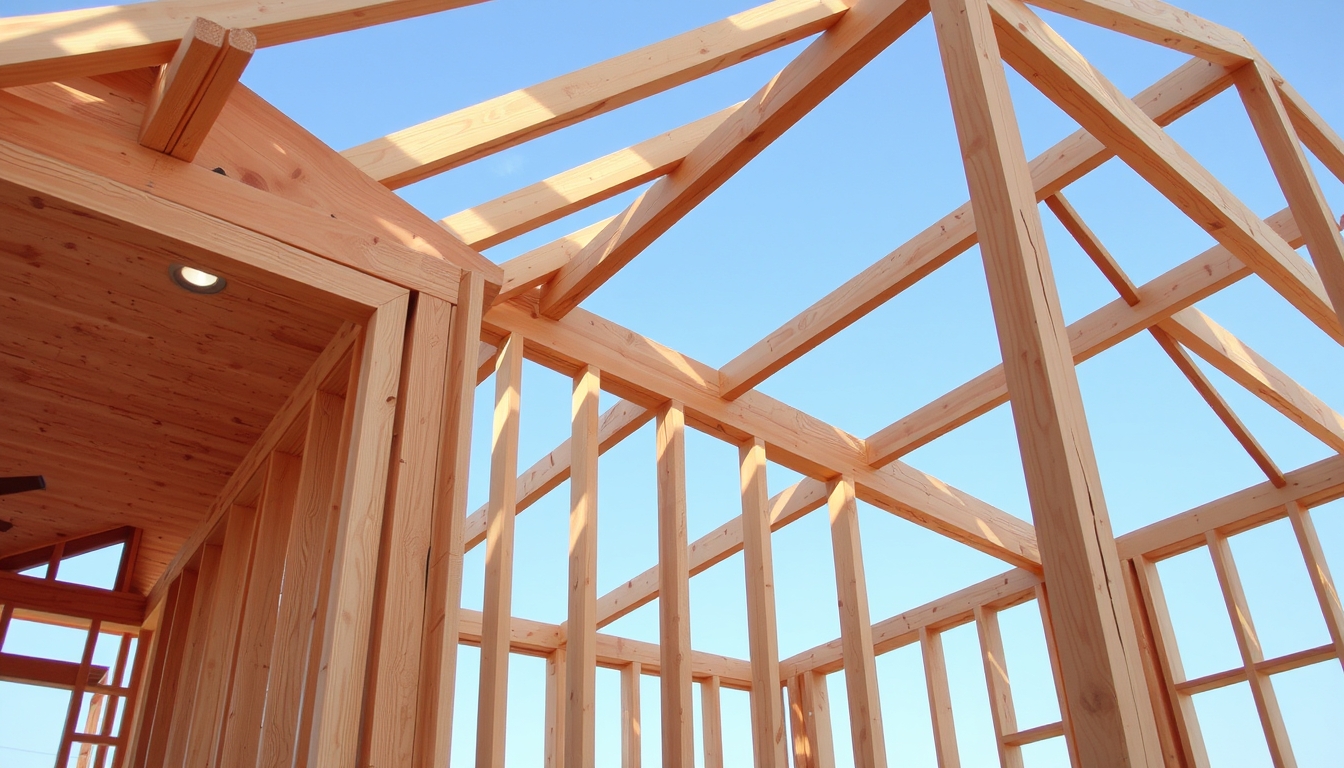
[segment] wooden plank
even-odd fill
[[[142,709],[141,703],[145,695],[144,684],[148,674],[147,667],[160,630],[150,630],[146,629],[138,638],[135,658],[132,662],[132,673],[129,685],[130,691],[120,708],[121,720],[118,727],[116,750],[111,763],[112,768],[123,768],[126,764],[133,747],[131,741],[134,725]],[[111,720],[117,708],[110,709],[105,729],[110,732],[114,724]],[[107,765],[103,760],[107,754],[105,750],[99,753],[99,768]]]
[[[337,528],[329,601],[323,631],[323,641],[312,722],[309,764],[317,766],[353,763],[356,759],[379,546],[386,496],[386,488],[408,303],[404,295],[380,307],[366,325],[357,390],[349,396],[355,400],[355,415]]]
[[[1344,141],[1307,101],[1288,83],[1277,77],[1273,77],[1299,137],[1308,148],[1337,179],[1344,181]]]
[[[639,662],[633,662],[620,669],[621,693],[621,768],[640,768],[642,759],[641,744],[640,682],[641,666]]]
[[[540,310],[544,316],[557,319],[564,316],[836,89],[928,13],[919,1],[858,0],[828,32],[819,38],[694,149],[676,171],[657,182],[557,273],[542,294]]]
[[[1207,544],[1226,605],[1256,707],[1265,735],[1270,755],[1275,768],[1293,768],[1296,762],[1270,676],[1256,669],[1256,665],[1264,661],[1263,649],[1258,638],[1227,538],[1221,534],[1211,531],[1206,536]]]
[[[661,587],[661,568],[656,565],[598,599],[598,627],[603,627],[658,598]],[[698,539],[688,547],[688,572],[690,576],[697,575],[743,550],[742,519],[740,515]],[[769,525],[772,532],[792,523],[804,515],[825,505],[827,497],[826,485],[820,481],[805,479],[772,497],[769,502]]]
[[[222,111],[256,49],[257,39],[248,29],[230,29],[208,75],[198,88],[190,110],[174,132],[165,152],[188,163],[194,159]]]
[[[566,440],[517,477],[518,491],[517,509],[519,514],[569,478],[571,469],[570,440]],[[653,417],[655,412],[623,400],[602,414],[599,424],[599,455],[603,454],[640,428]],[[479,508],[468,517],[464,529],[465,548],[468,552],[486,539],[488,504]]]
[[[513,580],[514,520],[516,513],[518,448],[524,338],[513,333],[501,345],[496,366],[494,418],[491,447],[488,528],[485,562],[485,576],[477,717],[476,768],[504,768],[505,758],[511,605]]]
[[[343,155],[371,177],[394,189],[517,145],[570,124],[598,115],[804,38],[832,26],[847,7],[836,0],[777,0],[678,36],[402,130],[344,151]]]
[[[803,672],[788,679],[788,685],[795,768],[836,768],[831,728],[829,701],[825,677],[811,672]]]
[[[526,294],[550,280],[562,267],[571,261],[590,243],[599,236],[616,217],[610,217],[513,258],[503,263],[504,279],[501,291],[496,298],[496,303]]]
[[[169,62],[195,14],[168,5],[132,4],[9,18],[0,27],[0,88],[83,75],[153,66]],[[226,0],[210,4],[207,15],[224,27],[250,28],[257,36],[259,46],[268,47],[473,4],[481,0],[301,0],[277,6],[246,0]]]
[[[1123,595],[1118,559],[1061,312],[1025,154],[1012,107],[989,6],[985,0],[936,0],[931,4],[973,206],[981,232],[981,248],[1013,410],[1045,577],[1060,630],[1061,666],[1084,765],[1156,764],[1157,747],[1150,714],[1141,711],[1130,661],[1137,648],[1130,617],[1114,609],[1115,595]]]
[[[1307,158],[1287,107],[1279,94],[1278,83],[1283,81],[1265,63],[1255,61],[1237,71],[1236,83],[1246,109],[1290,208],[1303,232],[1312,261],[1337,312],[1344,312],[1344,245],[1333,212],[1323,193]]]
[[[490,339],[515,330],[528,337],[528,359],[567,373],[589,362],[605,371],[604,387],[613,394],[651,408],[672,398],[685,404],[688,425],[737,444],[754,435],[765,438],[772,460],[808,476],[825,477],[841,473],[854,474],[859,499],[1018,565],[1034,567],[1037,561],[1032,526],[902,463],[876,471],[868,465],[863,441],[756,391],[728,403],[719,396],[716,370],[618,325],[578,308],[559,322],[536,316],[534,306],[521,298],[492,307],[483,324]]]
[[[1241,34],[1160,0],[1031,0],[1032,5],[1194,56],[1234,68],[1259,56]]]
[[[977,229],[970,203],[966,203],[840,286],[726,364],[721,370],[721,387],[724,397],[733,400],[974,245],[977,240]],[[1160,124],[1166,125],[1221,92],[1232,81],[1226,68],[1195,60],[1180,67],[1135,97],[1133,102]],[[1089,134],[1080,130],[1031,161],[1030,168],[1038,200],[1050,196],[1113,156],[1108,149]]]
[[[132,593],[120,592],[32,577],[0,570],[0,603],[15,609],[94,620],[121,627],[139,627],[145,616],[145,598]]]
[[[389,490],[380,550],[377,594],[370,653],[370,683],[365,699],[361,763],[409,765],[413,758],[420,677],[420,658],[425,600],[425,576],[434,511],[436,474],[438,470],[452,305],[433,296],[416,294],[407,327],[388,484]]]
[[[460,294],[461,300],[454,310],[448,352],[448,366],[430,542],[420,666],[420,686],[413,768],[445,765],[449,762],[456,679],[457,644],[463,557],[463,521],[466,515],[473,413],[484,301],[485,280],[479,273],[464,273]]]
[[[1061,726],[1072,768],[1082,768],[1076,734],[1072,724],[1067,694],[1064,688],[1054,621],[1049,606],[1048,596],[1044,583],[1038,583],[1034,590],[1035,600],[1041,622],[1061,719]],[[1125,565],[1126,587],[1134,587],[1127,590],[1130,601],[1131,610],[1137,610],[1142,614],[1142,607],[1136,586],[1131,585],[1129,579],[1131,572],[1128,561]],[[1143,644],[1149,637],[1142,633],[1147,627],[1146,618],[1135,615],[1134,620],[1141,647],[1147,661],[1148,646]],[[1161,682],[1145,676],[1145,682],[1149,685],[1150,697],[1155,684],[1160,687]],[[1145,675],[1149,668],[1145,665]]]
[[[1344,344],[1344,330],[1316,271],[1198,162],[1035,15],[1019,0],[992,0],[1005,60],[1083,127],[1110,147],[1121,159],[1215,239],[1261,276],[1265,281],[1330,336]]]
[[[1317,397],[1305,389],[1199,310],[1191,307],[1173,315],[1170,319],[1160,323],[1159,327],[1230,378],[1237,382],[1337,452],[1344,451],[1344,418]]]
[[[658,411],[656,436],[659,574],[659,616],[662,759],[662,765],[688,765],[694,763],[690,619],[691,615],[687,521],[685,437],[685,419],[682,404],[671,401]]]
[[[748,642],[752,672],[751,701],[751,729],[755,768],[783,768],[787,765],[784,716],[780,695],[780,678],[772,556],[769,497],[767,482],[767,451],[765,442],[757,437],[741,445],[739,451],[742,513],[741,517],[746,591]]]
[[[1149,329],[1154,338],[1249,455],[1276,487],[1284,487],[1286,482],[1281,471],[1253,435],[1194,362],[1187,351],[1166,331],[1159,327]]]
[[[887,761],[877,677],[873,635],[861,546],[857,505],[852,478],[844,477],[828,482],[830,525],[834,556],[839,618],[855,768],[885,768]]]
[[[679,166],[688,153],[737,108],[739,104],[654,137],[441,220],[442,225],[469,246],[483,250],[507,241],[671,172]]]
[[[929,631],[925,626],[919,629],[919,639],[923,660],[937,762],[939,768],[957,768],[961,765],[956,739],[955,722],[941,637],[941,633]]]
[[[724,768],[723,745],[723,727],[721,710],[720,681],[718,677],[712,676],[701,681],[702,740],[703,768]]]
[[[1043,200],[1064,227],[1122,297],[1131,307],[1139,304],[1141,300],[1137,288],[1124,272],[1110,252],[1082,219],[1069,201],[1060,192],[1047,197]]]
[[[82,656],[77,671],[64,726],[54,765],[63,766],[68,765],[73,743],[72,739],[76,731],[78,719],[83,701],[84,691],[101,626],[98,620],[94,618],[87,633]]]
[[[595,759],[596,615],[596,569],[598,470],[598,407],[601,373],[595,366],[587,366],[575,376],[572,401],[572,455],[568,599],[566,688],[568,692],[566,706],[565,765],[571,768],[593,768]]]
[[[545,768],[559,768],[563,767],[565,726],[564,722],[567,694],[565,687],[566,664],[565,659],[565,648],[559,647],[546,657],[545,708],[544,763]]]
[[[76,687],[81,669],[79,663],[55,660],[9,653],[0,653],[0,680],[8,682],[70,690]],[[87,672],[91,680],[86,679],[85,684],[98,681],[109,671],[107,666],[91,665]]]
[[[1297,502],[1290,502],[1285,506],[1297,539],[1330,636],[1340,661],[1344,666],[1344,609],[1341,605],[1339,594],[1332,577],[1309,510],[1304,509]]]
[[[132,738],[123,754],[119,754],[116,768],[128,763],[136,768],[148,765],[161,764],[170,726],[170,715],[181,675],[198,583],[196,570],[186,570],[170,586],[154,643],[135,716],[130,721]]]
[[[1141,303],[1133,307],[1122,301],[1116,301],[1089,314],[1069,326],[1070,347],[1076,363],[1081,363],[1252,273],[1220,244],[1140,286]],[[881,466],[927,443],[1007,401],[1007,388],[1002,366],[998,366],[873,434],[866,442],[873,466]],[[1266,219],[1266,223],[1294,247],[1301,245],[1302,240],[1289,211],[1285,209]]]
[[[197,595],[194,602],[178,687],[174,699],[170,702],[172,715],[168,719],[166,732],[161,743],[156,733],[145,766],[164,765],[181,765],[185,757],[202,664],[206,644],[211,631],[211,617],[220,592],[219,577],[222,548],[221,544],[208,542],[202,545],[199,560]],[[151,761],[160,751],[164,758],[162,763]]]
[[[318,582],[323,576],[323,552],[327,538],[327,520],[334,503],[340,433],[345,403],[341,397],[320,391],[313,394],[306,428],[298,491],[284,555],[283,589],[278,602],[264,717],[261,724],[257,765],[266,768],[288,764],[294,755],[298,728],[299,710],[313,630],[312,621],[316,610]]]
[[[247,597],[241,621],[230,697],[222,726],[222,739],[216,764],[222,766],[255,765],[259,752],[263,712],[266,704],[286,551],[300,486],[302,462],[298,457],[276,452],[271,459],[263,501],[259,510],[253,566],[244,587]]]
[[[1017,733],[1017,721],[998,620],[997,611],[977,606],[975,610],[975,617],[994,726],[1000,765],[1004,768],[1020,768],[1024,765],[1021,751],[1018,745],[1010,743],[1006,737]]]
[[[196,17],[190,23],[171,60],[160,69],[150,100],[145,109],[139,140],[142,146],[164,153],[172,146],[174,134],[188,117],[202,85],[206,82],[225,43],[228,32],[225,27],[202,17]]]
[[[1065,732],[1063,722],[1057,721],[1003,736],[1002,741],[1005,745],[1015,748],[1053,738],[1062,737]]]
[[[1184,763],[1176,712],[1163,671],[1163,661],[1148,614],[1134,559],[1125,559],[1122,563],[1131,614],[1134,620],[1147,685],[1162,749],[1163,765],[1173,768],[1179,768]],[[1057,667],[1057,655],[1045,592],[1040,590],[1037,599],[1046,631],[1047,646],[1052,658],[1052,669]],[[1071,725],[1066,717],[1064,722],[1071,758],[1076,752]],[[1061,713],[1066,712],[1065,693],[1059,682],[1059,674],[1054,672]]]

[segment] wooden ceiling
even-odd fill
[[[0,328],[0,476],[45,474],[47,490],[0,497],[0,519],[14,523],[0,538],[0,557],[65,538],[129,524],[145,530],[132,587],[146,593],[192,531],[204,520],[212,500],[343,320],[332,313],[234,277],[222,293],[197,296],[174,285],[168,270],[182,258],[166,247],[131,245],[105,223],[83,212],[63,210],[15,190],[0,190]]]

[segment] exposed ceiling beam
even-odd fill
[[[484,0],[286,0],[283,4],[253,0],[214,0],[210,2],[146,2],[0,19],[0,88],[160,65],[169,62],[195,17],[204,16],[225,28],[247,28],[255,34],[258,47],[267,47],[347,31],[479,3]]]
[[[700,28],[550,80],[471,106],[346,150],[342,154],[376,180],[395,189],[517,145],[563,127],[609,111],[811,36],[833,25],[848,8],[841,0],[777,0]]]
[[[564,316],[853,75],[927,14],[927,3],[916,0],[859,0],[844,16],[704,140],[675,171],[652,186],[551,280],[542,296],[540,311],[552,319]]]
[[[732,399],[743,394],[977,243],[977,233],[970,205],[966,203],[833,291],[723,366],[721,386],[725,397]],[[1186,63],[1135,97],[1134,103],[1161,125],[1170,123],[1224,90],[1232,82],[1229,69],[1198,60]],[[1038,199],[1053,194],[1111,158],[1113,154],[1089,133],[1079,130],[1029,163]]]

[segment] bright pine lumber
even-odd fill
[[[1235,68],[1257,56],[1256,52],[1241,34],[1160,0],[1030,0],[1032,5],[1207,60]]]
[[[370,176],[393,190],[527,141],[583,119],[601,114],[807,37],[832,26],[848,8],[837,0],[777,0],[715,23],[547,81],[460,110],[346,150],[341,154]]]
[[[0,19],[0,88],[160,65],[169,62],[192,21],[204,9],[203,2],[146,2]],[[221,0],[208,5],[208,16],[224,28],[249,28],[256,34],[258,47],[267,47],[371,26],[481,2],[477,0],[291,0],[282,4],[264,3],[253,0]]]

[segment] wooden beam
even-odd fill
[[[247,29],[228,29],[200,17],[193,21],[171,61],[161,69],[144,116],[140,134],[141,145],[188,162],[192,161],[221,112],[255,50],[257,42],[255,35]]]
[[[1252,459],[1274,485],[1283,488],[1286,484],[1283,474],[1263,447],[1218,392],[1214,386],[1193,361],[1188,352],[1167,332],[1160,327],[1149,329],[1155,339]]]
[[[661,581],[661,568],[656,565],[598,599],[598,627],[603,627],[660,597]],[[690,576],[697,575],[743,550],[743,535],[742,519],[740,515],[691,543],[688,549],[688,572]],[[805,479],[769,499],[769,525],[772,532],[792,523],[804,515],[825,505],[827,497],[826,485],[818,480]]]
[[[309,765],[347,765],[356,761],[380,536],[382,524],[409,297],[403,296],[377,309],[365,329],[357,391],[348,394],[356,403],[333,555],[333,569],[325,623],[309,747]]]
[[[559,647],[548,655],[546,660],[544,762],[545,768],[559,768],[563,767],[565,724],[564,719],[565,715],[567,695],[565,688],[566,663],[564,647]]]
[[[1315,270],[1245,205],[1019,0],[993,0],[996,27],[1006,61],[1083,127],[1108,145],[1119,157],[1192,220],[1246,264],[1332,338],[1344,345],[1344,329]]]
[[[378,765],[411,765],[414,753],[416,713],[420,690],[420,657],[426,596],[426,568],[434,519],[436,491],[450,340],[452,336],[452,305],[431,295],[415,294],[408,319],[401,370],[388,483],[388,500],[380,546],[376,605],[371,638],[369,682],[364,708],[360,763]]]
[[[76,687],[81,669],[78,663],[7,653],[0,653],[0,681],[69,690]],[[108,667],[92,665],[88,668],[86,684],[99,682],[108,671]]]
[[[1273,77],[1293,124],[1300,138],[1307,147],[1337,179],[1344,183],[1344,141],[1324,119],[1291,85],[1279,77]]]
[[[521,513],[569,478],[571,469],[571,440],[566,440],[519,475],[516,481],[518,486],[516,508]],[[599,455],[603,454],[632,434],[655,416],[653,411],[623,400],[609,409],[599,419]],[[485,540],[487,531],[488,503],[475,511],[467,518],[464,530],[465,548],[468,552]]]
[[[0,603],[15,609],[32,611],[40,614],[73,617],[85,620],[95,620],[119,627],[139,627],[145,618],[146,602],[144,597],[131,593],[107,590],[0,571]]]
[[[140,3],[9,18],[0,21],[0,88],[159,65],[169,62],[195,15],[178,7]],[[258,47],[267,47],[361,28],[480,2],[475,0],[302,0],[278,6],[249,0],[226,0],[208,5],[209,16],[223,27],[249,28],[256,34]]]
[[[657,136],[441,220],[442,225],[469,246],[483,250],[507,241],[671,172],[680,165],[687,154],[738,108],[739,104]]]
[[[1285,507],[1300,548],[1330,636],[1340,662],[1344,666],[1344,608],[1341,604],[1338,590],[1331,575],[1310,511],[1295,502],[1289,502]]]
[[[640,662],[633,662],[620,669],[621,699],[621,768],[640,768],[642,760],[641,737],[640,679],[642,671]]]
[[[680,403],[671,401],[658,411],[656,436],[659,568],[659,628],[661,672],[662,765],[690,765],[694,763],[691,652],[688,538],[687,527],[685,428],[684,410]]]
[[[1017,722],[1009,675],[996,611],[979,606],[974,611],[995,732],[995,740],[1001,768],[1023,768],[1024,763],[1019,744],[1009,743],[1007,737],[1018,732]]]
[[[165,741],[160,743],[157,734],[151,748],[151,756],[160,749],[164,758],[163,765],[182,765],[185,757],[193,718],[192,714],[196,704],[205,647],[211,632],[211,615],[221,588],[219,584],[222,547],[219,543],[207,542],[200,547],[197,594],[192,609],[186,648],[175,698],[168,702],[173,714],[168,718]]]
[[[588,362],[605,371],[604,387],[613,394],[649,408],[673,398],[685,404],[688,425],[737,444],[756,435],[766,440],[773,461],[811,477],[827,477],[842,473],[853,473],[860,499],[1018,565],[1035,567],[1037,556],[1030,525],[901,463],[877,471],[868,466],[863,441],[755,391],[730,403],[719,397],[716,370],[581,309],[556,322],[535,315],[534,305],[520,299],[492,307],[484,322],[488,334],[493,339],[515,330],[527,336],[529,359],[568,373]]]
[[[1180,311],[1158,326],[1216,368],[1276,409],[1337,452],[1344,452],[1344,418],[1317,397],[1305,389],[1199,310],[1193,307]]]
[[[811,672],[804,672],[788,678],[788,689],[793,739],[795,768],[836,768],[831,727],[831,715],[826,681],[825,677]]]
[[[198,586],[197,570],[185,570],[173,583],[165,600],[165,606],[155,638],[154,654],[149,675],[145,678],[140,707],[132,723],[134,737],[127,749],[130,765],[137,767],[162,764],[171,724],[171,712],[184,671],[185,654],[190,636],[191,624]]]
[[[852,478],[844,477],[828,483],[828,502],[839,610],[839,619],[855,768],[885,768],[887,763],[884,730],[879,697],[871,620],[860,538],[857,503]]]
[[[977,243],[977,229],[970,203],[966,203],[860,273],[730,361],[721,370],[721,387],[724,398],[735,399]],[[1158,123],[1166,125],[1221,92],[1232,81],[1227,68],[1195,60],[1180,67],[1135,97],[1134,102]],[[1080,130],[1030,162],[1032,180],[1038,199],[1050,196],[1113,156],[1111,152],[1088,133]]]
[[[919,640],[922,654],[938,768],[960,768],[961,764],[956,739],[955,724],[945,658],[940,632],[931,632],[926,626],[919,629]]]
[[[608,226],[616,217],[610,217],[506,261],[502,265],[504,276],[503,286],[494,303],[499,303],[527,293],[547,282],[566,264],[572,260]]]
[[[1258,56],[1254,48],[1237,32],[1159,0],[1030,0],[1032,5],[1194,56],[1234,68]]]
[[[1056,216],[1064,227],[1130,307],[1139,304],[1141,300],[1136,287],[1101,241],[1082,219],[1069,201],[1060,192],[1045,198],[1044,202]]]
[[[590,364],[575,375],[572,403],[572,451],[567,640],[565,766],[569,768],[594,768],[595,755],[596,615],[596,569],[598,470],[598,407],[601,372]]]
[[[1252,123],[1290,208],[1303,232],[1312,261],[1337,312],[1344,313],[1344,245],[1333,213],[1312,170],[1284,100],[1279,96],[1278,83],[1283,81],[1264,63],[1255,61],[1239,70],[1235,77],[1237,86]]]
[[[426,592],[421,647],[419,704],[415,729],[416,742],[413,768],[447,765],[450,759],[453,707],[456,691],[457,640],[462,586],[463,524],[466,515],[472,429],[485,285],[482,275],[472,272],[464,275],[460,301],[453,313],[448,352],[448,362],[432,526],[426,578]]]
[[[702,738],[703,768],[724,768],[723,743],[723,727],[721,711],[720,678],[714,675],[701,681]]]
[[[393,190],[517,145],[560,128],[623,106],[807,37],[830,27],[848,8],[837,0],[777,0],[706,26],[512,93],[506,94],[346,150],[341,154],[370,176]]]
[[[1132,307],[1120,299],[1087,315],[1069,326],[1070,345],[1075,363],[1081,363],[1245,277],[1253,273],[1220,244],[1139,287],[1142,302]],[[923,445],[1006,402],[1008,398],[1003,369],[1000,365],[875,433],[865,440],[873,466],[881,466]],[[1265,220],[1292,246],[1303,243],[1290,213],[1285,209]]]
[[[1157,751],[1150,714],[1142,711],[1135,672],[1128,660],[1138,650],[1130,617],[1114,609],[1115,600],[1124,600],[1119,564],[1045,242],[1034,193],[987,0],[934,0],[931,4],[973,206],[981,231],[981,248],[1010,392],[1030,501],[1040,543],[1043,569],[1060,630],[1061,666],[1085,765],[1155,764]]]
[[[858,0],[846,14],[694,149],[673,173],[656,183],[554,276],[543,294],[540,307],[543,316],[560,319],[668,229],[926,14],[925,6],[916,0]]]
[[[781,703],[778,649],[767,478],[766,443],[757,438],[741,445],[739,452],[743,547],[746,589],[748,639],[752,669],[751,708],[751,731],[755,768],[783,768],[787,765],[784,716]]]
[[[518,446],[524,338],[514,333],[503,341],[496,365],[496,385],[491,457],[488,523],[477,717],[476,768],[504,768],[505,749],[514,538],[514,519],[516,515]]]

